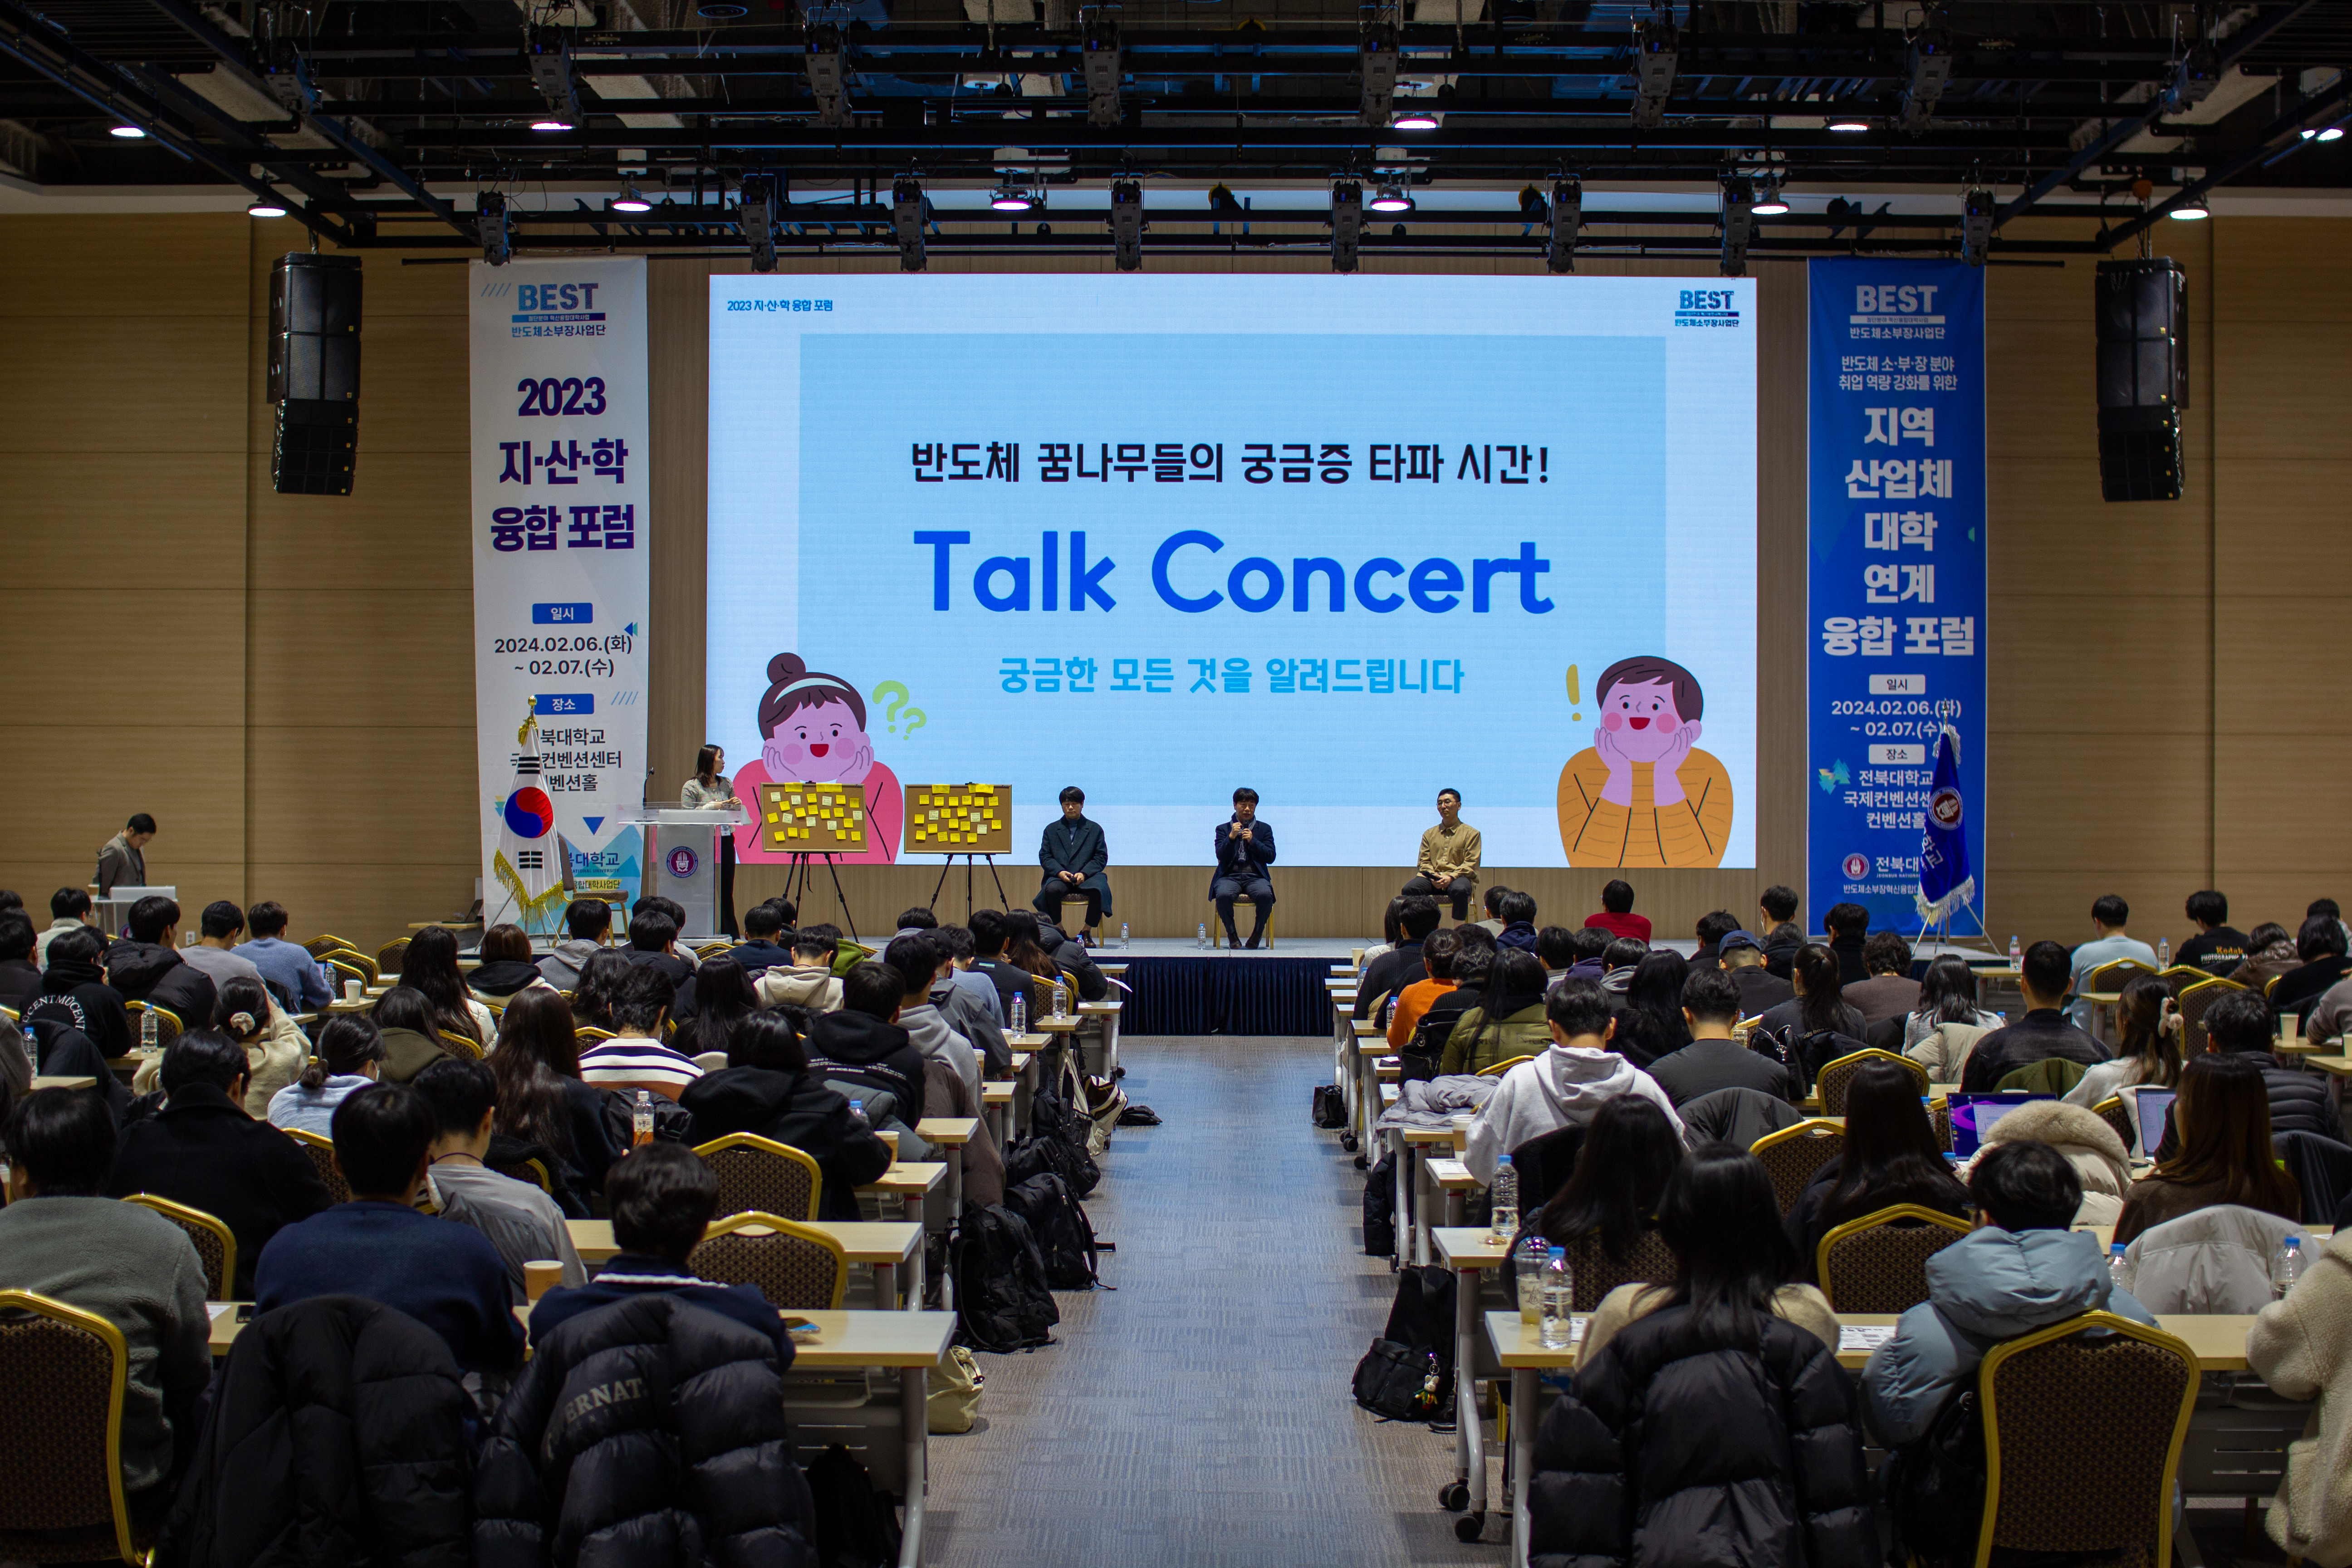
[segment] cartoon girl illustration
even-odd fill
[[[845,864],[889,864],[896,859],[903,815],[902,790],[891,769],[875,759],[864,700],[856,689],[836,676],[809,670],[801,657],[781,652],[768,663],[769,689],[760,703],[758,717],[762,743],[760,758],[739,770],[733,780],[736,794],[754,817],[736,829],[739,861],[781,864],[790,853],[767,848],[761,843],[758,786],[764,783],[863,784],[867,815],[866,850],[839,857]]]
[[[1703,694],[1698,682],[1683,666],[1659,657],[1636,657],[1619,660],[1603,671],[1593,689],[1602,714],[1591,746],[1571,757],[1561,772],[1558,790],[1558,812],[1564,851],[1571,867],[1697,868],[1719,865],[1733,816],[1733,797],[1728,772],[1718,759],[1695,745],[1702,731]]]

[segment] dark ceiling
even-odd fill
[[[1327,246],[1328,209],[1299,195],[1336,180],[1396,185],[1419,209],[1370,216],[1367,249],[1465,253],[1541,249],[1557,181],[1769,194],[1780,183],[1816,196],[1754,225],[1758,254],[1958,249],[1958,216],[1841,206],[1825,224],[1820,193],[1995,189],[1990,258],[2119,247],[2210,188],[2352,186],[2352,0],[2297,0],[2217,8],[2142,4],[1854,4],[1845,0],[1694,0],[1664,9],[1572,0],[1402,0],[1402,7],[1276,0],[1082,7],[1073,0],[600,0],[526,9],[512,0],[0,0],[0,166],[40,184],[243,185],[341,244],[470,248],[482,243],[472,200],[438,192],[565,190],[551,207],[515,201],[510,242],[516,252],[586,245],[722,250],[743,246],[742,180],[768,181],[780,249],[890,244],[893,184],[912,178],[934,193],[1012,181],[1045,195],[1048,210],[1010,219],[940,202],[925,229],[934,248],[1108,250],[1113,240],[1098,192],[1135,181],[1158,248]],[[1588,249],[1711,250],[1720,239],[1715,213],[1634,213],[1597,191],[1582,200]],[[2005,227],[2026,210],[2079,213],[2078,237]],[[1433,196],[1525,185],[1533,193],[1462,208]],[[1244,237],[1217,182],[1259,192]],[[617,215],[605,203],[630,183],[654,210]],[[1404,108],[1435,110],[1434,129],[1396,128]]]

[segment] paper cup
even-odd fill
[[[363,982],[358,979],[346,979],[343,984],[344,999],[349,1002],[357,1002],[362,999],[364,987]]]
[[[523,1263],[527,1300],[535,1304],[549,1289],[561,1284],[563,1266],[560,1260],[527,1260]]]

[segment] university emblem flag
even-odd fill
[[[1966,834],[1966,805],[1959,776],[1959,736],[1947,724],[1938,737],[1932,788],[1924,821],[1916,907],[1926,926],[1948,923],[1953,910],[1971,905],[1976,889]]]

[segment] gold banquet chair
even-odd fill
[[[159,1047],[168,1047],[184,1030],[184,1022],[172,1009],[152,1003],[134,1000],[123,1004],[135,1046],[143,1037],[142,1015],[152,1013],[157,1020],[157,1043]]]
[[[1587,1233],[1564,1245],[1577,1312],[1594,1311],[1609,1291],[1627,1283],[1670,1284],[1678,1279],[1679,1262],[1656,1229],[1645,1227],[1622,1260],[1610,1258],[1597,1231]]]
[[[718,1177],[720,1192],[717,1217],[756,1212],[808,1221],[817,1218],[823,1186],[822,1171],[814,1158],[799,1149],[751,1133],[732,1133],[696,1147],[695,1152]]]
[[[153,1194],[139,1193],[122,1200],[152,1210],[188,1234],[206,1273],[206,1300],[215,1301],[231,1300],[231,1289],[236,1276],[236,1237],[225,1222],[211,1215]]]
[[[1895,1205],[1835,1226],[1822,1239],[1816,1253],[1820,1288],[1837,1311],[1853,1313],[1900,1313],[1929,1299],[1925,1266],[1935,1254],[1968,1236],[1969,1222],[1920,1205]]]
[[[1751,1151],[1765,1166],[1783,1215],[1792,1211],[1809,1181],[1822,1165],[1842,1154],[1844,1139],[1843,1128],[1839,1122],[1812,1118],[1768,1134],[1752,1144]]]
[[[0,1562],[87,1563],[111,1556],[134,1565],[147,1561],[152,1542],[132,1523],[121,1475],[121,1435],[129,1355],[125,1336],[113,1324],[96,1315],[31,1292],[0,1290],[0,1384],[14,1393],[0,1418]]]
[[[1908,1058],[1872,1047],[1822,1065],[1817,1076],[1816,1083],[1822,1116],[1844,1116],[1852,1081],[1860,1069],[1873,1061],[1888,1061],[1909,1071],[1916,1079],[1918,1092],[1923,1098],[1927,1093],[1930,1080],[1927,1067]]]
[[[689,1256],[688,1268],[701,1278],[720,1283],[752,1285],[778,1310],[839,1310],[845,1299],[849,1266],[844,1245],[824,1230],[770,1213],[746,1211],[715,1221]]]
[[[331,1140],[302,1130],[288,1128],[281,1130],[299,1145],[311,1161],[334,1204],[352,1202],[352,1195],[348,1184],[336,1165]]]

